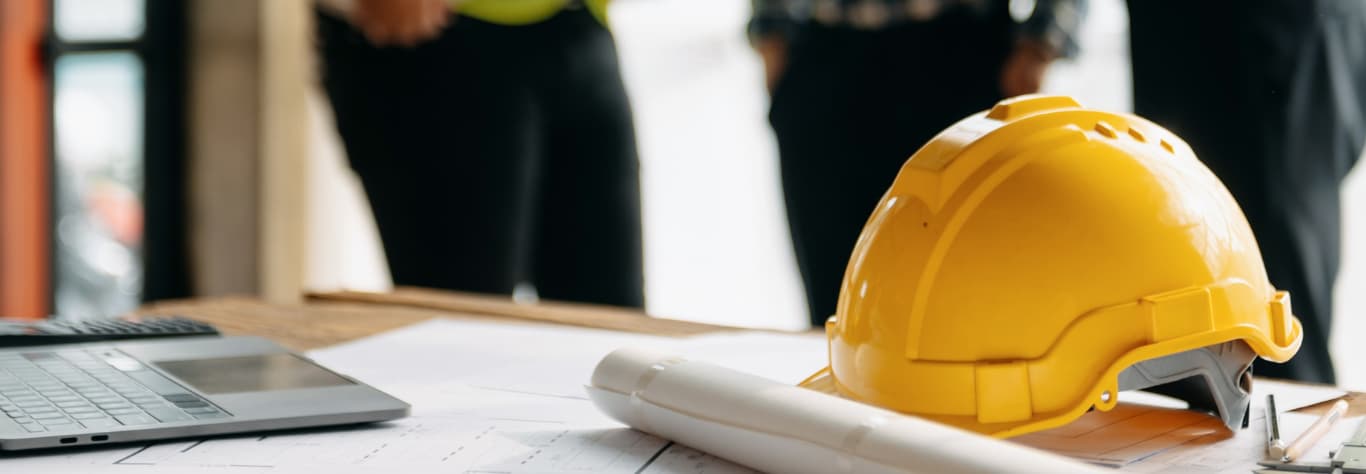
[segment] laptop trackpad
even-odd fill
[[[199,392],[210,395],[249,392],[255,392],[354,385],[351,381],[289,353],[275,353],[243,356],[181,360],[156,360],[151,363],[163,371],[172,375]]]

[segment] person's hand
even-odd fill
[[[786,70],[788,56],[788,41],[783,37],[774,35],[759,38],[753,43],[753,47],[760,56],[764,64],[765,84],[769,93],[771,94],[778,80]]]
[[[450,11],[445,1],[441,0],[356,0],[354,10],[351,16],[351,21],[367,38],[370,42],[378,46],[397,45],[410,47],[436,37],[450,20]]]
[[[1006,60],[1001,72],[1000,83],[1001,91],[1006,98],[1024,94],[1035,93],[1039,91],[1047,68],[1054,59],[1056,55],[1044,45],[1032,40],[1022,40],[1017,42],[1015,47]]]

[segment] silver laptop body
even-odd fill
[[[266,339],[251,337],[187,337],[178,339],[33,346],[0,350],[0,451],[117,443],[383,421],[406,417],[410,405],[354,379],[335,373]]]

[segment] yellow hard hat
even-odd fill
[[[1303,331],[1290,309],[1289,296],[1270,284],[1249,224],[1229,192],[1177,136],[1140,117],[1086,109],[1067,96],[1024,96],[1007,100],[951,126],[911,156],[866,223],[842,281],[836,314],[826,322],[830,365],[803,383],[811,387],[828,386],[846,397],[985,434],[1006,437],[1063,425],[1091,409],[1113,409],[1122,389],[1141,389],[1194,380],[1208,392],[1202,405],[1218,412],[1230,427],[1247,422],[1251,360],[1257,356],[1280,363],[1290,359],[1299,348]]]

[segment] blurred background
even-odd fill
[[[156,299],[250,294],[282,302],[298,301],[305,292],[341,289],[384,290],[393,285],[364,193],[346,161],[328,101],[319,84],[312,2],[300,0],[0,0],[0,314],[33,317],[54,313],[107,318]],[[768,121],[763,66],[744,34],[751,14],[749,0],[618,0],[611,3],[612,24],[635,123],[640,160],[646,303],[650,314],[725,324],[785,329],[807,328],[806,308],[783,207],[776,146]],[[1080,53],[1049,68],[1042,90],[1072,95],[1089,107],[1132,111],[1126,7],[1121,0],[1092,0],[1079,37]],[[1342,271],[1337,283],[1333,345],[1341,385],[1366,389],[1366,345],[1354,340],[1366,334],[1366,249],[1366,186],[1359,170],[1345,181]]]

